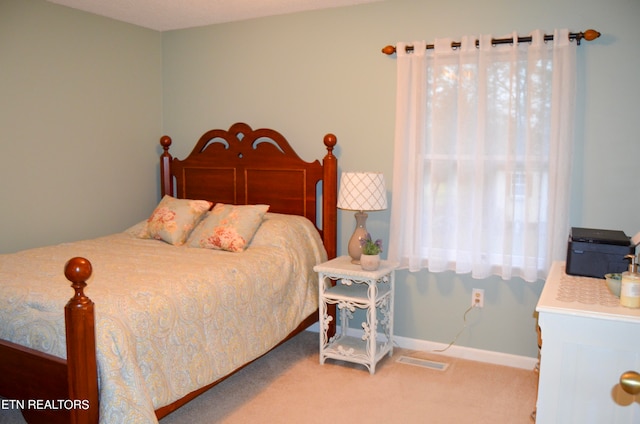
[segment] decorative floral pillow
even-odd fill
[[[169,195],[165,195],[147,221],[147,228],[148,236],[178,246],[184,244],[188,236],[210,208],[213,202],[201,200],[177,199]]]
[[[269,205],[230,205],[218,203],[214,207],[193,231],[187,242],[188,246],[238,252],[244,251],[262,222],[263,216],[269,210]]]

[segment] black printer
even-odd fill
[[[602,278],[608,273],[621,273],[628,269],[629,262],[625,255],[635,255],[635,248],[630,239],[623,231],[595,229],[572,227],[569,237],[566,265],[566,273],[572,275]]]

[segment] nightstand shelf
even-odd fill
[[[380,269],[373,271],[363,271],[359,265],[352,264],[349,257],[343,256],[316,266],[314,270],[319,273],[320,345],[320,363],[323,364],[327,358],[352,362],[364,365],[373,375],[377,364],[387,353],[390,357],[393,352],[393,296],[395,273],[395,265],[383,260]],[[354,312],[358,309],[366,311],[366,320],[362,323],[363,333],[361,338],[348,335],[349,323],[354,317]],[[332,317],[327,313],[328,305],[336,305],[341,329],[335,337],[327,338],[327,331]],[[378,326],[382,332],[378,334]]]

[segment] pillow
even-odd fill
[[[218,203],[214,207],[193,231],[187,242],[188,246],[230,251],[231,252],[241,252],[245,250],[261,223],[264,215],[269,210],[269,205],[230,205]]]
[[[145,219],[124,230],[124,232],[136,238],[149,239],[150,237],[148,233],[147,226],[147,220]]]
[[[169,243],[178,246],[183,244],[193,229],[205,215],[212,205],[212,202],[201,200],[177,199],[169,195],[165,195],[147,221],[147,232],[149,237]]]

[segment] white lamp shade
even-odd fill
[[[382,173],[366,172],[343,172],[341,176],[337,205],[338,208],[343,209],[361,211],[370,211],[383,210],[387,208],[387,201],[384,177]]]

